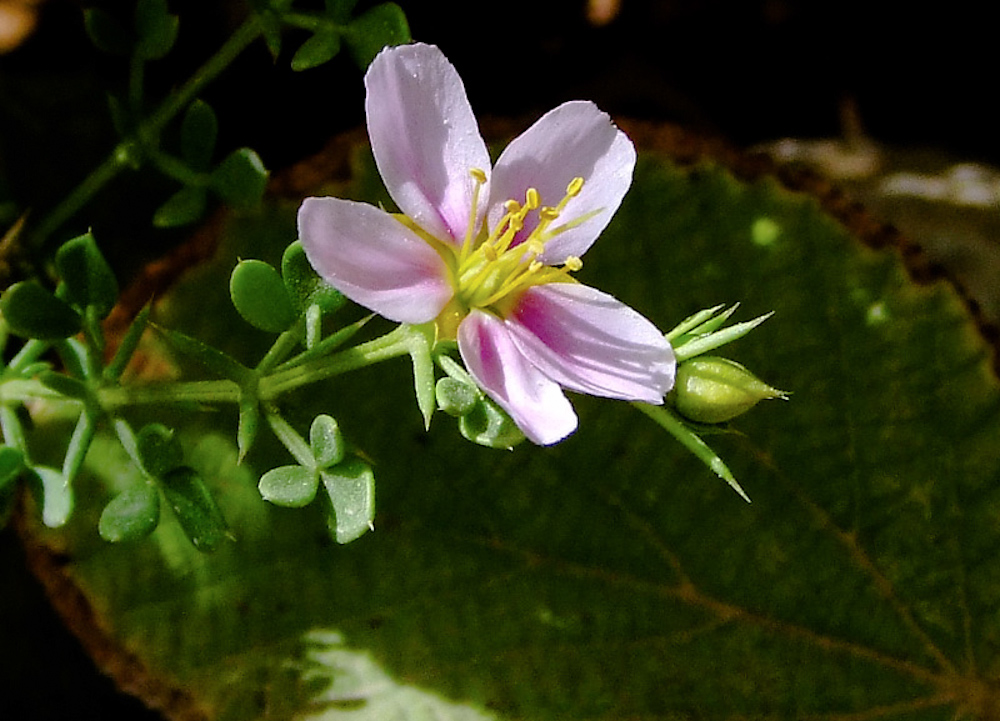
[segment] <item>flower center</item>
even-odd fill
[[[539,260],[549,240],[588,219],[596,212],[556,225],[568,202],[580,193],[584,179],[576,176],[568,185],[563,199],[556,206],[543,206],[537,188],[528,188],[523,203],[513,199],[504,202],[505,214],[492,230],[474,228],[471,221],[461,248],[435,243],[435,247],[447,249],[442,254],[449,266],[455,295],[437,319],[438,336],[442,339],[454,339],[458,324],[474,308],[482,309],[504,317],[523,291],[534,285],[556,282],[572,282],[570,273],[583,267],[579,257],[567,256],[559,266],[548,265]],[[483,170],[473,169],[471,174],[476,183],[470,218],[475,219],[482,188],[487,180]],[[529,215],[537,211],[537,222],[526,238],[519,236]]]

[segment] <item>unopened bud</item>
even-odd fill
[[[703,423],[722,423],[743,414],[762,400],[777,398],[787,399],[787,394],[766,384],[740,364],[725,358],[708,356],[698,356],[682,363],[678,366],[675,388],[672,394],[673,403],[679,413],[691,420]]]

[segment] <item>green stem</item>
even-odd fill
[[[209,174],[195,171],[180,159],[158,150],[153,150],[148,153],[149,160],[161,173],[179,182],[185,186],[206,187],[209,182]]]
[[[122,171],[132,165],[144,142],[156,147],[159,135],[169,122],[248,47],[262,32],[255,16],[250,16],[207,62],[202,65],[180,89],[173,93],[149,116],[136,128],[136,138],[124,138],[103,162],[96,168],[58,205],[43,218],[30,236],[29,247],[42,248],[52,234],[68,221],[104,187]]]
[[[282,394],[317,381],[408,354],[411,343],[411,328],[404,324],[384,336],[359,345],[329,357],[320,358],[276,372],[268,376],[261,378],[259,386],[260,398],[265,401],[274,399]]]
[[[641,402],[634,402],[630,404],[646,415],[672,435],[688,450],[731,486],[749,504],[750,500],[724,462],[706,443],[665,406],[655,406]]]
[[[408,354],[412,346],[414,330],[406,325],[401,325],[385,335],[331,356],[316,358],[291,367],[286,367],[260,376],[257,397],[262,402],[271,401],[290,391],[325,379]],[[176,404],[194,404],[203,405],[240,402],[242,390],[240,384],[228,379],[220,379],[143,385],[108,386],[97,389],[94,393],[95,402],[105,412],[113,416],[120,409],[132,406]],[[11,379],[0,383],[0,408],[7,408],[10,402],[26,402],[37,399],[79,407],[81,401],[58,393],[34,379]],[[274,357],[279,358],[288,350],[280,341]]]
[[[274,407],[266,407],[265,412],[265,417],[272,431],[298,463],[306,468],[315,468],[316,463],[310,446],[280,414]]]
[[[282,15],[281,21],[286,25],[314,32],[321,30],[343,30],[344,26],[334,22],[325,16],[300,12],[292,12]]]
[[[185,403],[207,404],[218,403],[238,403],[240,396],[240,386],[229,380],[198,381],[176,382],[138,386],[111,387],[99,389],[96,396],[102,408],[109,413],[127,406]]]

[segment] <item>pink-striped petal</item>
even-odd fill
[[[503,321],[483,311],[473,310],[460,324],[458,332],[459,349],[466,368],[481,388],[508,413],[529,440],[540,445],[550,445],[562,440],[577,428],[577,417],[571,405],[557,384],[538,371],[519,351]]]
[[[609,295],[588,286],[574,283],[552,283],[530,288],[523,295],[506,322],[514,342],[521,353],[546,376],[565,388],[591,395],[660,404],[673,385],[676,365],[672,348],[661,332],[641,314]]]
[[[543,116],[504,150],[497,162],[493,172],[488,223],[492,229],[505,213],[502,203],[511,198],[523,203],[528,187],[538,189],[543,205],[555,206],[564,198],[568,184],[576,177],[584,178],[582,192],[570,200],[552,229],[593,212],[592,217],[554,237],[546,246],[541,261],[554,265],[563,263],[568,256],[582,256],[607,225],[618,208],[631,183],[636,157],[635,149],[630,139],[613,124],[609,116],[589,101],[572,101],[560,105]],[[523,240],[537,224],[537,215],[530,215],[519,235]]]
[[[476,184],[470,174],[471,169],[480,169],[490,177],[490,159],[460,77],[455,69],[436,46],[413,44],[386,48],[373,60],[365,77],[367,126],[374,156],[387,190],[401,211],[434,237],[460,244],[467,232]],[[481,225],[489,192],[489,182],[480,190],[479,209],[472,225],[477,229]]]
[[[434,319],[449,301],[453,293],[444,261],[431,246],[388,213],[371,205],[337,198],[316,197],[303,201],[298,214],[299,235],[308,259],[318,274],[353,301],[391,320],[409,323],[423,323]]]

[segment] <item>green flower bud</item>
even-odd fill
[[[725,422],[746,412],[762,400],[776,398],[787,399],[787,394],[768,385],[757,378],[740,364],[725,358],[709,356],[700,356],[681,363],[678,367],[675,388],[671,395],[675,407],[680,414],[693,421],[712,424]]]

